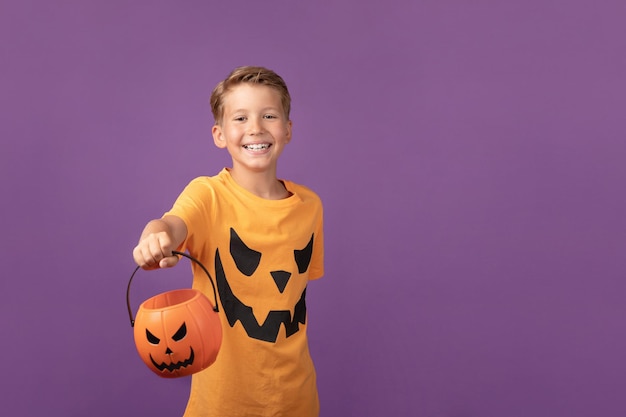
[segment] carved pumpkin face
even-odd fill
[[[215,360],[221,344],[222,336],[221,326],[218,314],[214,311],[208,298],[199,291],[192,289],[181,289],[160,294],[147,300],[140,306],[135,320],[134,331],[135,343],[140,356],[149,368],[158,375],[167,378],[185,376],[202,370],[211,365]]]
[[[312,257],[314,234],[309,240],[299,244],[295,242],[296,247],[283,247],[273,248],[272,253],[262,253],[243,241],[235,230],[231,228],[228,252],[222,257],[219,248],[216,252],[215,265],[216,281],[224,313],[230,326],[234,328],[236,323],[240,322],[248,337],[272,343],[276,342],[282,324],[285,329],[284,337],[290,337],[299,331],[301,324],[305,324],[306,316],[306,306],[305,299],[307,279],[303,275],[308,269]],[[289,285],[293,288],[289,291],[284,291]]]

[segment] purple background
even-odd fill
[[[247,64],[270,66],[286,78],[293,96],[294,141],[285,150],[279,176],[309,185],[324,199],[326,212],[327,277],[308,287],[311,350],[317,365],[323,416],[559,417],[626,415],[625,237],[626,121],[626,7],[623,1],[528,0],[524,1],[201,1],[3,1],[0,5],[0,105],[2,232],[0,327],[2,351],[0,414],[14,417],[49,416],[177,416],[185,408],[189,379],[165,380],[153,376],[135,352],[124,300],[126,284],[133,267],[131,251],[146,220],[162,215],[191,177],[216,174],[230,159],[210,141],[209,91],[235,66]],[[133,309],[149,295],[190,284],[188,267],[137,275],[132,292]]]

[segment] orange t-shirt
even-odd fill
[[[282,200],[267,200],[254,195],[241,187],[233,180],[228,169],[223,169],[217,176],[195,178],[181,194],[170,211],[165,214],[181,217],[188,229],[187,239],[179,249],[186,250],[204,264],[216,281],[223,334],[222,344],[216,362],[208,368],[192,376],[191,392],[184,417],[278,416],[293,417],[314,417],[320,414],[314,366],[308,350],[305,295],[308,281],[323,276],[323,220],[322,205],[318,196],[308,188],[288,181],[282,181],[292,195]],[[214,302],[213,289],[206,274],[194,264],[194,287],[202,291]]]

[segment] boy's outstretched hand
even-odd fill
[[[186,237],[187,231],[185,223],[179,217],[167,216],[162,219],[153,220],[148,223],[143,231],[138,244],[133,251],[133,257],[138,266],[145,270],[149,270],[172,267],[178,263],[179,257],[172,254],[172,251],[177,249]]]

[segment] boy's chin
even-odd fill
[[[237,173],[245,174],[248,173],[252,174],[271,173],[276,173],[276,166],[277,166],[275,162],[255,163],[238,163],[233,160],[233,167],[232,169],[237,171]]]

